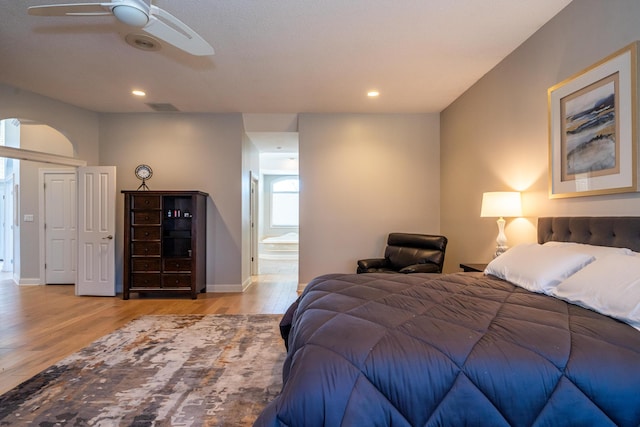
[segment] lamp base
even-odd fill
[[[505,225],[505,219],[501,217],[496,221],[499,231],[496,241],[497,245],[496,247],[496,251],[494,254],[494,259],[500,255],[505,252],[508,248],[507,244],[507,239],[504,231]]]
[[[504,245],[498,245],[497,247],[496,245],[496,250],[493,257],[496,258],[508,250],[508,246]]]

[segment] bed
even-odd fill
[[[279,396],[267,405],[254,426],[579,426],[640,426],[640,254],[640,217],[575,217],[538,219],[538,244],[518,245],[489,264],[486,273],[420,274],[328,274],[312,280],[292,308],[288,351],[283,370],[284,385]]]

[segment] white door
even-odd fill
[[[115,229],[116,173],[115,166],[78,167],[78,272],[76,284],[76,295],[114,296],[116,292],[115,283],[115,245],[114,241]]]
[[[72,284],[76,282],[77,266],[77,202],[76,198],[77,192],[76,171],[61,172],[44,172],[45,225],[44,229],[45,235],[45,284]]]

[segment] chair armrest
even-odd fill
[[[384,258],[374,258],[372,259],[366,259],[358,260],[358,266],[364,268],[379,268],[388,266],[388,260]]]
[[[357,271],[359,273],[363,273],[370,269],[374,269],[383,268],[389,267],[389,263],[387,259],[383,258],[374,258],[372,259],[366,259],[358,260],[357,263],[358,266]]]
[[[422,264],[416,264],[405,267],[399,270],[400,273],[442,273],[438,265],[431,263],[424,263]]]

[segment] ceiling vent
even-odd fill
[[[178,112],[181,110],[179,110],[173,105],[169,103],[146,103],[150,108],[157,112]]]

